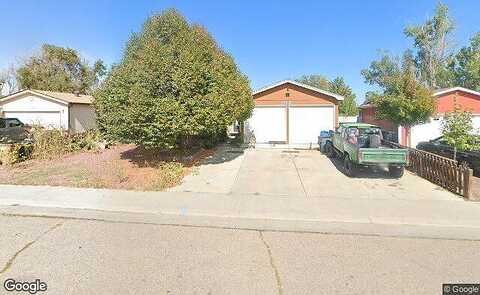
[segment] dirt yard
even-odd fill
[[[162,190],[176,185],[187,175],[195,171],[195,166],[206,157],[213,154],[214,150],[201,150],[190,155],[176,156],[147,151],[134,145],[118,145],[111,148],[97,152],[83,152],[71,154],[52,160],[31,160],[11,166],[0,166],[0,184],[65,186],[141,190]]]

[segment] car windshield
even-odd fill
[[[432,141],[440,144],[444,144],[447,145],[448,143],[443,137],[439,137],[441,138],[438,138]]]
[[[17,119],[6,119],[7,123],[5,124],[9,127],[16,127],[24,125]]]

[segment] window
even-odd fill
[[[448,143],[445,139],[441,138],[441,139],[436,140],[437,143],[443,145],[448,145]]]
[[[5,121],[7,121],[6,125],[9,127],[19,127],[23,126],[23,123],[21,122],[17,119],[8,119]]]
[[[5,119],[1,119],[0,117],[0,128],[5,128],[6,126],[6,124]]]

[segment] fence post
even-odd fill
[[[463,172],[464,177],[463,178],[464,184],[463,196],[468,199],[471,199],[472,189],[472,184],[473,170],[467,167],[466,166]]]

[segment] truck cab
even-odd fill
[[[404,167],[407,163],[408,159],[408,150],[391,146],[384,141],[380,127],[374,125],[362,123],[346,123],[339,126],[334,133],[331,139],[326,141],[325,148],[325,153],[330,157],[337,157],[343,160],[345,171],[347,175],[352,176],[356,174],[358,168],[362,166],[382,166],[387,167],[391,176],[397,178],[401,177],[404,171]]]

